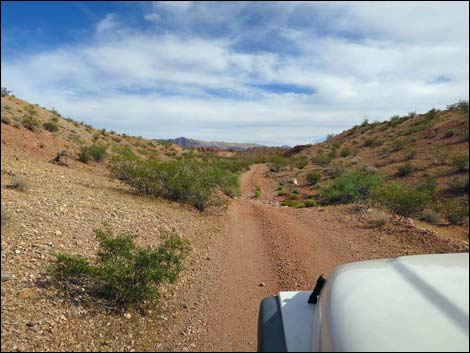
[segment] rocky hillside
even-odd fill
[[[327,140],[320,144],[297,146],[285,152],[283,158],[279,158],[269,174],[279,182],[279,197],[281,201],[290,198],[293,206],[302,207],[307,199],[312,199],[307,204],[339,202],[338,192],[344,191],[346,180],[337,178],[353,170],[378,174],[386,185],[403,185],[410,190],[417,190],[433,201],[427,203],[427,208],[415,216],[434,224],[443,225],[451,223],[463,226],[468,231],[468,203],[469,181],[468,175],[469,159],[469,125],[468,102],[461,101],[441,111],[434,109],[422,114],[411,113],[406,116],[395,116],[384,122],[370,122],[366,120],[361,124],[339,134],[328,136]],[[288,184],[295,179],[296,185]]]
[[[209,149],[218,150],[222,150],[239,151],[262,146],[255,144],[242,143],[230,142],[218,142],[212,141],[210,142],[182,137],[174,139],[162,140],[161,141],[172,143],[180,146],[184,148]]]
[[[162,160],[171,159],[181,155],[183,151],[178,145],[149,140],[139,137],[131,136],[104,129],[97,129],[84,122],[79,122],[63,116],[56,109],[46,109],[11,96],[2,97],[1,108],[2,133],[15,140],[13,145],[20,146],[24,149],[30,149],[45,159],[54,158],[62,150],[66,150],[71,164],[79,161],[75,158],[79,153],[81,147],[93,145],[106,146],[107,152],[112,155],[115,150],[121,148],[128,148],[138,155],[143,157],[151,155]],[[7,139],[2,139],[2,143],[8,143]],[[98,164],[90,161],[92,166]],[[25,135],[31,138],[24,139]]]
[[[218,217],[208,214],[202,215],[192,207],[171,202],[146,198],[138,195],[128,186],[110,177],[105,165],[116,149],[127,147],[140,156],[153,155],[162,160],[175,158],[184,153],[179,146],[152,141],[104,130],[100,130],[64,117],[54,110],[48,110],[13,97],[1,97],[1,183],[2,237],[1,241],[2,321],[1,351],[124,350],[157,350],[175,328],[174,323],[185,310],[182,301],[186,302],[193,285],[203,278],[194,279],[194,271],[205,265],[208,248],[219,227]],[[161,242],[161,234],[172,229],[191,242],[192,251],[184,272],[176,284],[161,289],[160,307],[143,315],[137,310],[130,309],[124,312],[120,312],[92,300],[82,291],[72,293],[53,282],[48,269],[54,262],[56,253],[76,254],[92,258],[97,252],[98,246],[93,230],[108,225],[117,233],[126,231],[138,235],[136,242],[141,246],[154,246]],[[82,146],[106,147],[106,158],[95,160],[93,156],[86,163],[79,161]],[[189,295],[196,301],[201,300],[198,293]]]

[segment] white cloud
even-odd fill
[[[143,16],[158,27],[167,25],[180,30],[148,31],[127,27],[122,18],[110,13],[97,24],[94,38],[79,45],[64,47],[2,62],[2,82],[18,96],[49,107],[54,106],[65,114],[101,127],[151,137],[176,137],[180,135],[213,140],[234,140],[278,144],[291,144],[313,142],[330,132],[338,132],[360,122],[365,115],[371,120],[387,118],[394,114],[403,114],[413,110],[424,111],[433,107],[442,107],[459,99],[468,97],[469,70],[468,25],[468,5],[442,3],[425,6],[421,4],[337,3],[328,4],[308,3],[273,3],[266,10],[272,18],[270,23],[260,29],[260,24],[249,26],[245,20],[262,12],[262,4],[241,2],[225,4],[191,3],[180,4],[158,2]],[[280,45],[277,50],[236,50],[241,38],[264,41],[285,40],[296,49],[292,54]],[[299,8],[304,15],[311,11],[312,21],[320,15],[332,22],[324,30],[294,25]],[[190,30],[200,23],[223,23],[230,20],[225,35],[195,34]],[[277,85],[308,86],[316,91],[313,95],[271,92],[259,86]],[[173,15],[171,24],[167,24],[169,13]],[[272,37],[274,27],[280,38]]]

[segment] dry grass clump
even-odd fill
[[[372,228],[376,228],[381,227],[391,222],[392,218],[390,214],[383,210],[373,208],[369,208],[363,212],[362,216],[366,223],[368,227]]]

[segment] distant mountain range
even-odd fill
[[[176,144],[184,148],[203,148],[214,149],[231,150],[238,151],[245,150],[256,147],[265,147],[259,144],[255,144],[230,142],[203,141],[201,140],[192,139],[184,137],[181,137],[173,139],[159,140],[160,141],[164,141]]]

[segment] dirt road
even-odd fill
[[[230,203],[224,230],[212,250],[213,257],[204,283],[198,294],[204,298],[204,303],[193,312],[193,327],[186,331],[195,332],[192,337],[186,337],[191,343],[187,350],[210,351],[256,351],[258,307],[264,297],[276,294],[280,291],[312,289],[319,275],[324,274],[328,277],[336,266],[349,262],[431,252],[443,252],[424,247],[429,241],[429,234],[420,237],[409,228],[380,229],[367,227],[353,206],[335,207],[319,207],[298,209],[280,207],[276,195],[275,180],[266,177],[267,165],[254,165],[241,179],[241,198]],[[259,198],[255,198],[256,185],[262,190]],[[403,241],[410,233],[414,243]],[[424,239],[424,243],[416,243],[417,238]]]
[[[221,251],[220,262],[214,270],[214,283],[210,285],[206,326],[198,340],[197,348],[202,350],[217,351],[239,351],[256,350],[257,316],[260,300],[266,296],[273,295],[280,290],[311,289],[320,273],[329,273],[336,265],[352,260],[354,256],[349,249],[344,248],[340,252],[333,238],[322,237],[319,231],[310,223],[301,222],[293,216],[292,210],[270,204],[275,188],[265,176],[266,166],[256,165],[242,177],[241,184],[242,193],[240,199],[232,202],[229,208],[229,215],[224,237],[225,245]],[[261,195],[258,200],[254,198],[254,191],[257,184],[261,189]]]

